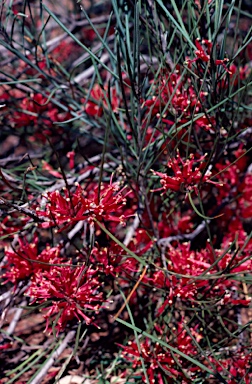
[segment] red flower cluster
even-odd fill
[[[249,322],[241,314],[251,302],[250,273],[252,269],[252,241],[250,236],[252,211],[252,176],[249,156],[252,124],[249,103],[246,99],[252,67],[241,55],[249,46],[249,39],[239,37],[230,63],[217,44],[220,38],[209,23],[208,36],[215,36],[214,41],[197,39],[191,56],[182,64],[189,41],[185,42],[180,54],[174,44],[162,44],[164,51],[156,56],[159,45],[152,51],[150,44],[145,44],[146,28],[132,28],[132,36],[137,32],[141,43],[130,60],[130,44],[118,44],[116,55],[106,53],[114,44],[100,45],[102,38],[119,26],[112,16],[109,30],[98,18],[86,29],[86,20],[77,20],[66,40],[60,43],[60,36],[44,42],[54,24],[59,27],[64,24],[54,22],[62,16],[56,15],[42,25],[45,34],[36,33],[38,40],[26,36],[24,45],[16,39],[20,23],[13,17],[13,31],[2,40],[12,53],[2,79],[3,87],[0,93],[1,120],[4,140],[1,162],[7,173],[2,172],[3,197],[1,203],[4,218],[0,224],[0,235],[15,241],[5,249],[1,275],[6,289],[13,283],[15,294],[19,294],[17,287],[24,287],[28,302],[42,308],[48,331],[64,332],[67,327],[83,321],[84,325],[104,325],[109,318],[96,316],[109,295],[117,298],[110,311],[117,311],[114,320],[125,317],[115,328],[106,323],[106,331],[120,332],[120,337],[134,337],[126,326],[128,304],[139,328],[143,330],[142,337],[122,347],[124,360],[140,378],[135,380],[152,384],[211,382],[220,374],[228,384],[251,381],[249,347],[245,346],[249,338]],[[100,61],[98,85],[85,75],[85,81],[78,85],[79,75],[73,78],[77,62],[67,55],[74,48],[81,50],[88,35],[102,48],[86,42]],[[193,16],[200,15],[201,25],[190,21],[191,14],[184,7],[180,14],[186,28],[195,25],[191,35],[194,40],[200,28],[204,36],[205,10],[210,18],[216,2],[195,0]],[[25,23],[27,31],[34,32],[40,14],[31,5]],[[229,34],[229,22],[233,8],[229,6],[225,35]],[[175,24],[174,42],[183,41]],[[88,61],[79,60],[81,78]],[[131,65],[139,54],[139,65],[136,71]],[[118,182],[108,181],[113,168]],[[15,239],[14,231],[25,233],[26,237]],[[106,115],[114,117],[111,131]],[[136,18],[130,12],[128,16],[129,26]],[[27,168],[23,150],[30,156]],[[104,142],[103,128],[109,128]],[[67,44],[76,33],[75,43]],[[3,340],[2,350],[10,346]],[[128,28],[123,21],[119,29]],[[50,146],[44,144],[50,135]],[[125,380],[131,380],[125,370]],[[18,54],[18,47],[22,48],[22,55]],[[151,88],[143,96],[149,83]],[[115,36],[121,39],[121,30]],[[147,16],[153,11],[149,6]],[[123,74],[119,69],[121,59]],[[74,179],[84,182],[74,184]],[[203,366],[212,368],[205,372]],[[117,56],[119,67],[114,64]],[[214,26],[219,23],[216,16]],[[40,193],[48,187],[48,192]]]
[[[123,208],[126,203],[126,197],[129,192],[125,192],[125,188],[120,189],[120,183],[112,183],[112,179],[110,184],[102,184],[99,188],[96,184],[93,189],[84,190],[79,184],[74,192],[70,192],[67,188],[63,188],[63,195],[59,191],[49,192],[46,197],[47,201],[45,211],[42,211],[38,206],[36,210],[38,215],[46,217],[50,219],[50,222],[46,222],[41,226],[46,227],[57,225],[63,230],[77,222],[86,220],[90,223],[92,223],[96,220],[101,221],[111,221],[123,223],[124,225],[126,217],[121,213]]]
[[[55,315],[57,315],[57,323],[55,327],[59,333],[66,327],[67,323],[75,317],[80,321],[81,317],[89,325],[93,320],[93,313],[98,310],[102,301],[103,294],[100,290],[102,284],[99,280],[97,271],[90,267],[82,266],[73,267],[68,263],[65,262],[65,258],[60,254],[60,247],[47,247],[38,255],[38,237],[35,236],[33,242],[29,243],[26,239],[18,239],[19,247],[17,250],[6,249],[5,254],[7,261],[4,267],[7,270],[3,276],[6,282],[10,281],[16,286],[18,282],[29,280],[25,294],[31,298],[33,303],[46,303],[47,314],[44,316],[47,320],[46,330],[49,330],[49,320]]]
[[[216,370],[224,376],[224,377],[228,375],[227,381],[226,379],[227,384],[237,384],[239,381],[245,384],[249,384],[252,382],[251,363],[251,356],[249,352],[244,348],[239,348],[234,351],[228,351],[228,357],[222,357],[217,361],[210,357],[210,362],[216,366]]]
[[[180,116],[180,122],[182,117],[184,118],[191,117],[192,111],[199,112],[202,108],[202,103],[205,99],[206,93],[202,90],[198,96],[189,78],[181,76],[178,68],[175,72],[166,74],[159,78],[158,82],[156,85],[157,88],[156,92],[158,95],[152,97],[152,99],[144,101],[143,106],[148,108],[146,109],[151,112],[152,116],[162,114],[163,121],[168,122],[164,117],[169,113],[176,116]],[[173,125],[173,120],[169,122]],[[165,112],[161,112],[165,109]]]
[[[209,40],[206,39],[201,41],[201,44],[199,39],[200,38],[196,39],[195,44],[197,49],[195,52],[196,58],[192,59],[187,59],[186,63],[190,65],[194,62],[198,60],[200,60],[207,63],[210,63],[211,57],[211,52],[213,47],[213,43]],[[226,71],[230,74],[232,74],[232,72],[228,69],[226,65],[229,61],[228,57],[221,60],[217,58],[214,62],[216,66],[219,65],[223,66]]]
[[[177,353],[165,348],[157,342],[155,343],[147,338],[143,341],[139,340],[140,348],[139,348],[137,343],[129,341],[127,346],[123,346],[122,356],[128,361],[132,362],[132,366],[135,374],[142,366],[142,359],[146,368],[146,372],[150,383],[164,384],[168,382],[173,384],[175,380],[183,380],[183,383],[191,383],[191,377],[188,381],[188,376],[192,375],[194,369],[188,370],[187,368],[187,378],[184,374],[183,376],[181,368],[186,369],[188,365],[188,361]],[[192,356],[196,355],[197,351],[192,342],[191,338],[187,333],[183,326],[183,322],[181,321],[176,328],[163,330],[159,325],[155,325],[155,332],[158,338],[162,339],[170,345],[187,355]],[[194,329],[190,329],[190,331],[194,336],[201,337]],[[142,374],[142,379],[145,384],[146,382],[146,378],[144,374]]]
[[[54,325],[58,332],[62,331],[70,320],[77,318],[80,322],[83,318],[87,325],[94,321],[92,314],[98,310],[102,301],[103,294],[100,290],[101,284],[97,276],[97,271],[82,265],[74,268],[67,264],[59,266],[53,266],[47,271],[40,270],[36,273],[32,282],[27,291],[27,295],[33,299],[33,302],[46,303],[49,309],[46,315],[44,316],[47,320],[46,330],[49,330],[49,320],[53,315],[57,315],[57,321]]]
[[[185,191],[187,192],[194,191],[197,195],[199,190],[200,185],[204,183],[208,183],[216,185],[223,185],[218,183],[211,180],[211,174],[208,170],[204,175],[203,173],[205,166],[204,161],[206,156],[202,156],[197,159],[194,158],[194,154],[191,154],[187,160],[183,160],[178,151],[176,158],[170,159],[167,164],[168,168],[172,169],[174,176],[169,176],[164,173],[153,171],[153,174],[159,176],[161,180],[162,187],[155,191],[164,190],[165,193],[167,190],[180,191],[182,192]],[[194,165],[198,163],[200,164],[196,167]]]
[[[50,268],[51,263],[55,263],[59,262],[60,247],[55,247],[51,248],[48,246],[38,255],[38,238],[36,235],[31,243],[25,238],[18,238],[19,247],[16,250],[9,247],[5,249],[5,255],[8,262],[3,266],[6,271],[3,276],[3,277],[7,283],[9,281],[16,285],[19,281],[26,280],[33,277],[38,271],[48,269]]]
[[[67,112],[61,115],[58,108],[54,107],[52,103],[48,102],[47,98],[41,94],[37,93],[28,97],[24,97],[19,104],[19,110],[14,112],[12,119],[16,127],[24,127],[32,125],[38,128],[39,125],[46,123],[47,128],[44,133],[46,134],[50,134],[50,130],[48,130],[48,125],[50,126],[55,121],[63,121],[70,117]]]
[[[174,247],[170,245],[165,255],[167,260],[167,273],[162,270],[154,272],[151,278],[147,276],[142,280],[156,288],[162,289],[167,291],[167,296],[163,303],[158,310],[159,315],[163,313],[166,308],[172,306],[178,299],[185,303],[189,301],[193,305],[204,297],[204,300],[213,300],[221,304],[240,305],[249,305],[251,300],[234,299],[231,288],[233,289],[238,286],[234,280],[221,277],[212,281],[208,278],[210,274],[216,274],[229,268],[234,273],[249,271],[252,266],[251,261],[247,258],[249,250],[251,253],[251,244],[245,254],[237,255],[235,259],[232,254],[228,253],[222,256],[224,252],[220,250],[215,250],[215,256],[209,245],[205,249],[199,252],[190,250],[190,243],[178,244]],[[216,266],[215,258],[220,258]]]

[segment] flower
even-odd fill
[[[61,261],[60,256],[60,246],[50,248],[52,247],[47,246],[39,255],[38,252],[38,237],[39,236],[35,235],[32,242],[28,242],[27,238],[18,238],[19,248],[15,250],[8,247],[5,251],[5,255],[7,259],[7,262],[4,268],[6,271],[3,275],[5,282],[9,281],[16,285],[20,281],[22,281],[33,277],[38,271],[42,270],[49,269],[51,264]]]
[[[126,217],[122,214],[122,209],[126,203],[126,197],[129,192],[124,193],[126,188],[120,189],[120,182],[112,183],[112,178],[109,184],[103,184],[99,187],[97,184],[93,189],[85,190],[78,184],[75,192],[71,192],[66,188],[62,188],[63,195],[58,190],[47,193],[47,203],[44,211],[42,211],[37,207],[36,211],[39,216],[45,216],[49,218],[50,222],[42,223],[43,227],[47,227],[55,225],[62,226],[61,231],[77,222],[86,220],[90,223],[92,223],[96,220],[101,221],[113,221],[123,223],[124,225]]]
[[[76,317],[80,322],[82,318],[87,325],[93,322],[93,313],[99,309],[103,297],[103,293],[99,291],[101,284],[97,276],[97,271],[85,266],[85,265],[73,268],[69,263],[61,266],[53,266],[47,271],[38,270],[26,294],[32,298],[32,302],[47,303],[46,309],[48,309],[45,317],[47,321],[45,329],[50,331],[49,326],[49,321],[51,317],[57,314],[57,323],[54,325],[58,333],[64,329],[69,321]],[[85,313],[89,310],[92,315]]]
[[[105,86],[105,90],[103,90],[101,86],[97,84],[96,83],[90,93],[91,100],[84,100],[85,104],[84,108],[86,113],[90,116],[96,117],[100,117],[104,114],[104,109],[108,109],[108,105],[107,100],[106,100],[104,95],[105,93],[107,97],[109,101],[110,100],[107,88]],[[111,91],[111,106],[112,111],[116,112],[118,109],[119,103],[119,99],[115,89],[114,87]]]
[[[166,191],[170,189],[174,191],[184,191],[188,192],[193,191],[198,195],[198,188],[201,183],[210,183],[216,185],[222,185],[216,182],[210,180],[211,172],[207,171],[203,176],[202,172],[205,168],[204,161],[206,155],[201,157],[197,159],[194,159],[194,154],[191,154],[188,159],[184,161],[181,157],[178,150],[176,158],[169,159],[167,164],[168,168],[172,169],[174,176],[168,176],[167,174],[155,171],[152,171],[154,175],[156,175],[160,177],[161,188],[155,190],[155,191],[162,190]],[[196,163],[200,163],[198,167],[194,167]]]
[[[234,289],[239,285],[231,278],[227,278],[224,274],[213,282],[209,279],[209,275],[224,271],[230,268],[233,273],[241,273],[251,269],[251,261],[247,257],[251,252],[251,245],[244,255],[234,255],[226,251],[227,248],[223,245],[222,249],[216,249],[214,254],[209,243],[204,250],[198,251],[194,251],[190,249],[190,243],[179,243],[175,246],[170,245],[167,251],[164,255],[167,261],[167,271],[160,269],[150,273],[150,275],[144,277],[143,281],[161,292],[166,292],[163,302],[157,309],[157,315],[159,316],[168,308],[174,305],[178,301],[196,306],[203,296],[205,300],[217,302],[221,305],[238,306],[236,305],[247,306],[252,300],[234,296]],[[216,258],[220,261],[216,265]]]
[[[209,40],[205,39],[200,42],[200,38],[196,39],[195,44],[197,49],[195,51],[196,58],[192,59],[187,59],[186,64],[192,65],[190,64],[194,62],[200,60],[207,63],[209,62],[210,64],[211,57],[211,53],[213,45],[213,43]],[[226,65],[229,61],[228,57],[223,59],[222,60],[218,59],[217,58],[214,62],[216,66],[220,65],[223,66],[226,71],[230,74],[233,72],[229,70]]]
[[[144,341],[139,341],[140,349],[137,343],[129,341],[127,346],[120,346],[123,348],[122,355],[126,360],[132,362],[132,367],[135,372],[141,370],[142,364],[141,359],[143,359],[150,384],[151,383],[163,384],[167,382],[172,383],[177,379],[183,380],[183,383],[189,383],[192,381],[187,381],[181,369],[181,366],[188,371],[192,369],[187,367],[188,363],[186,359],[182,358],[179,354],[166,349],[158,342],[154,342],[147,337]],[[155,328],[152,333],[157,334],[158,338],[162,339],[163,338],[169,345],[186,354],[192,356],[198,353],[193,343],[191,338],[187,333],[183,326],[183,319],[176,328],[166,331],[156,323]],[[146,378],[144,374],[142,374],[142,379],[145,384]],[[190,330],[194,334],[196,333],[194,329]]]

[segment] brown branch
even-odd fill
[[[11,208],[30,217],[36,222],[43,222],[47,221],[46,219],[38,217],[36,213],[32,210],[29,209],[22,206],[20,206],[14,203],[11,203],[2,197],[0,197],[0,204],[3,204],[10,208]]]

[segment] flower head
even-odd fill
[[[46,330],[49,330],[49,320],[53,315],[57,314],[57,323],[55,326],[58,332],[62,331],[70,320],[77,318],[80,322],[82,318],[87,325],[93,322],[93,313],[99,309],[103,295],[100,289],[101,284],[96,275],[96,271],[84,266],[73,268],[68,264],[52,267],[47,271],[38,271],[35,277],[27,291],[27,295],[33,299],[33,302],[48,303],[48,313],[44,316],[47,320]],[[86,313],[87,311],[91,312],[91,315]]]
[[[36,274],[39,270],[44,269],[42,270],[49,269],[51,263],[55,263],[59,260],[60,248],[56,247],[50,248],[49,246],[44,249],[39,255],[38,250],[38,238],[35,234],[33,241],[29,243],[26,238],[18,238],[19,247],[16,250],[11,248],[6,248],[5,255],[7,259],[7,263],[4,267],[6,271],[3,276],[3,277],[7,283],[9,281],[16,285],[20,281],[30,278]]]
[[[206,63],[210,63],[211,57],[211,52],[213,47],[213,43],[209,40],[205,39],[200,42],[200,41],[199,37],[195,42],[196,49],[194,53],[195,53],[196,57],[193,59],[187,59],[186,63],[190,65],[194,62],[200,60]],[[226,65],[229,61],[228,57],[223,59],[216,59],[214,62],[216,66],[221,65],[225,69],[227,73],[232,74],[232,71],[229,70]]]
[[[183,369],[187,367],[187,360],[182,358],[179,354],[166,349],[158,342],[154,342],[147,338],[140,342],[140,349],[137,343],[129,341],[127,346],[122,346],[123,350],[122,354],[125,359],[133,363],[132,367],[135,371],[139,371],[142,367],[142,363],[141,359],[143,359],[150,384],[151,383],[163,384],[167,382],[172,383],[177,379],[181,380],[186,380],[186,377],[181,373],[181,369],[179,367],[183,366]],[[156,323],[154,331],[160,339],[163,338],[168,344],[186,354],[190,355],[194,355],[197,353],[190,337],[185,330],[181,321],[176,329],[165,331]],[[146,376],[142,373],[142,379],[145,384],[146,381]],[[194,329],[190,329],[192,333],[196,333]],[[182,381],[185,383],[188,381]]]
[[[86,220],[90,223],[92,223],[96,220],[101,221],[112,221],[124,224],[126,218],[122,213],[122,209],[126,203],[126,197],[129,193],[125,192],[125,188],[120,189],[120,183],[112,183],[112,181],[108,184],[103,183],[100,187],[96,185],[93,189],[85,190],[79,184],[74,192],[69,191],[67,188],[63,188],[62,192],[58,191],[49,192],[46,197],[47,201],[45,212],[37,208],[37,212],[39,216],[47,216],[51,221],[43,224],[43,226],[51,226],[55,225],[59,226],[62,230],[72,225],[77,222]]]
[[[154,174],[160,177],[161,188],[156,190],[162,190],[166,191],[170,189],[174,191],[186,191],[187,193],[191,191],[198,193],[198,188],[201,183],[205,183],[218,184],[210,179],[212,173],[206,172],[203,176],[203,171],[205,167],[204,160],[206,156],[202,156],[198,159],[194,159],[194,154],[191,154],[187,160],[183,160],[178,152],[176,157],[169,160],[167,164],[168,168],[172,170],[174,175],[170,176],[164,173],[153,171]],[[195,167],[198,162],[200,164]]]

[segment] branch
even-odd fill
[[[36,213],[32,210],[28,209],[23,206],[20,206],[14,203],[11,203],[7,201],[7,200],[2,197],[0,197],[0,204],[4,204],[8,207],[18,211],[19,212],[24,214],[30,217],[36,222],[43,222],[48,221],[43,218],[38,217]]]
[[[166,238],[162,238],[159,240],[158,241],[158,245],[161,247],[167,247],[172,241],[183,240],[187,240],[191,241],[192,240],[197,236],[205,229],[206,225],[206,223],[208,223],[211,221],[209,220],[205,221],[204,221],[200,224],[198,226],[192,233],[188,234],[184,234],[180,235],[170,236]]]
[[[32,384],[39,384],[47,373],[48,371],[55,361],[61,354],[67,346],[68,343],[71,342],[74,337],[76,332],[74,331],[70,331],[57,349],[53,353],[46,363],[39,372],[37,376],[29,383]]]

